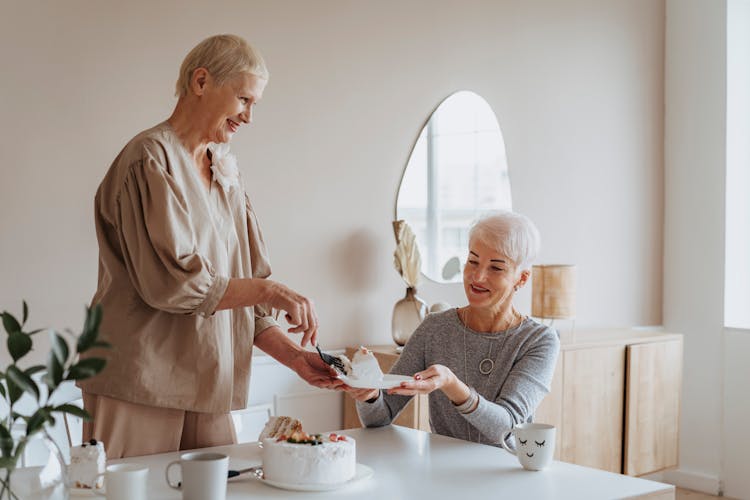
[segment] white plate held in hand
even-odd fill
[[[342,374],[339,378],[352,388],[373,389],[389,389],[397,387],[403,382],[412,381],[414,377],[390,374],[385,374],[382,380],[369,380],[353,378],[343,375]]]

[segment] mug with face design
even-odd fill
[[[501,441],[501,445],[509,452],[516,455],[523,468],[527,470],[537,471],[542,470],[548,467],[552,461],[554,453],[555,444],[556,428],[551,425],[539,423],[524,423],[515,426],[512,430],[506,431],[503,435]],[[510,449],[506,443],[506,439],[511,432],[513,434],[516,442],[516,450]]]

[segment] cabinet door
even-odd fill
[[[680,396],[682,377],[682,340],[639,344],[628,346],[628,369],[627,376],[624,474],[639,476],[678,465],[678,447]]]
[[[619,473],[622,469],[623,422],[625,369],[625,345],[566,350],[563,354],[563,416],[561,438],[561,449],[560,460]]]
[[[555,426],[557,430],[557,446],[555,447],[554,460],[561,460],[562,419],[563,381],[562,367],[564,359],[563,353],[561,353],[558,358],[551,385],[550,393],[544,398],[538,407],[534,415],[534,422],[550,424]]]

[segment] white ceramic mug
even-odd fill
[[[192,452],[181,455],[180,460],[169,463],[166,468],[165,472],[167,484],[172,488],[182,491],[182,500],[224,500],[226,496],[228,473],[228,456],[220,453],[204,452]],[[179,466],[182,471],[182,481],[176,484],[170,481],[169,471],[172,466]]]
[[[149,470],[147,466],[135,463],[124,463],[120,464],[114,464],[106,466],[106,472],[98,474],[97,479],[104,475],[104,494],[94,489],[90,490],[99,496],[105,497],[109,500],[147,500],[147,479]]]
[[[554,426],[548,424],[538,423],[524,423],[515,426],[512,430],[506,431],[503,435],[501,441],[501,445],[509,452],[516,455],[523,468],[527,470],[538,471],[547,468],[551,463],[553,459],[555,444],[556,430]],[[512,432],[516,443],[516,450],[510,449],[506,443],[506,439]]]

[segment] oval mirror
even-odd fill
[[[493,210],[512,209],[511,194],[504,143],[498,122],[489,104],[477,94],[469,91],[459,91],[446,98],[432,114],[419,135],[406,166],[398,192],[396,207],[396,219],[405,219],[415,233],[422,260],[422,274],[434,281],[444,283],[461,281],[461,269],[467,253],[469,225],[481,214]]]

